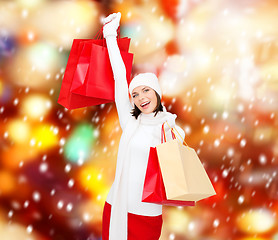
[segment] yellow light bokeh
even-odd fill
[[[19,239],[37,240],[42,239],[33,231],[33,227],[30,225],[27,226],[27,230],[26,227],[26,226],[15,223],[6,224],[4,223],[1,227],[1,222],[0,224],[0,239],[18,240]]]
[[[273,215],[269,210],[265,209],[252,209],[249,211],[243,212],[237,219],[237,225],[240,230],[247,233],[253,234],[266,233],[271,230],[274,226],[275,222],[275,219]]]
[[[30,127],[28,123],[18,119],[17,119],[10,121],[7,127],[8,132],[9,134],[9,138],[16,143],[23,143],[29,140],[30,134]]]
[[[56,131],[54,127],[48,124],[42,124],[41,126],[35,127],[32,133],[32,138],[30,142],[30,145],[41,150],[43,150],[48,149],[57,145],[58,141],[58,137]]]
[[[178,209],[169,209],[167,212],[167,221],[166,223],[169,230],[171,232],[178,234],[184,234],[186,231],[187,233],[188,226],[191,220],[189,214],[188,214],[185,212]]]
[[[98,2],[92,1],[51,1],[39,8],[39,11],[37,11],[33,14],[31,19],[32,25],[36,30],[40,36],[49,42],[53,43],[66,49],[70,49],[72,43],[72,39],[77,38],[85,38],[92,37],[91,35],[94,31],[100,24],[98,19],[99,15],[99,6]],[[51,13],[51,17],[49,17],[49,13]]]
[[[37,7],[41,4],[45,2],[47,0],[16,0],[17,3],[21,6],[26,8],[33,9]]]
[[[93,166],[87,166],[80,170],[78,178],[80,182],[81,185],[92,194],[93,197],[99,205],[103,205],[109,191],[109,188],[105,180],[102,175],[101,171],[100,171],[96,168]]]
[[[56,82],[55,76],[59,72],[61,67],[63,67],[64,61],[63,55],[59,54],[59,50],[55,46],[45,42],[36,41],[34,44],[29,44],[23,48],[21,48],[17,51],[16,51],[12,61],[7,67],[9,72],[9,76],[11,80],[15,85],[20,86],[25,86],[33,89],[49,91],[49,88],[54,86]],[[30,29],[34,32],[34,36],[39,34],[30,25]]]
[[[41,117],[45,117],[51,109],[52,105],[52,103],[50,99],[49,98],[42,95],[30,95],[23,100],[22,109],[22,113],[27,116],[27,117],[35,120],[39,120]]]

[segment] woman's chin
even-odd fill
[[[153,112],[155,110],[153,109],[141,109],[141,112],[145,114],[148,114]]]

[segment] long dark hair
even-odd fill
[[[155,112],[155,116],[154,114],[155,117],[159,111],[163,111],[163,107],[161,103],[161,99],[158,93],[155,90],[155,92],[157,99],[157,105],[153,112]],[[131,112],[132,116],[133,116],[137,119],[140,114],[141,114],[141,110],[134,104],[134,107]]]

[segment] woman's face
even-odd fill
[[[135,105],[139,108],[141,112],[146,114],[151,113],[154,111],[157,105],[157,97],[155,91],[151,88],[147,86],[141,85],[143,86],[139,86],[133,89],[132,93],[132,97]]]

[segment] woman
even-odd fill
[[[116,38],[121,16],[121,13],[114,13],[104,19],[103,35],[106,40],[110,60],[113,72],[115,83],[115,100],[121,128],[123,132],[120,140],[117,161],[115,179],[106,201],[103,213],[103,239],[118,240],[154,240],[159,239],[161,233],[162,223],[162,206],[160,205],[142,202],[142,194],[150,146],[151,148],[161,143],[161,128],[163,123],[167,121],[171,127],[175,127],[184,138],[184,131],[179,127],[175,125],[175,121],[176,115],[168,112],[161,104],[161,90],[156,76],[152,73],[143,73],[134,77],[128,87],[126,76],[126,69],[120,53]],[[171,138],[170,129],[166,127],[166,137]],[[129,100],[129,92],[132,99],[132,104]]]

